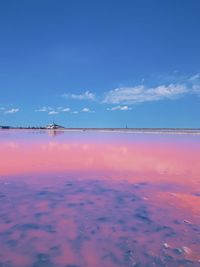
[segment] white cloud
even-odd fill
[[[48,106],[49,107],[44,106],[43,107],[35,111],[40,112],[48,112],[52,110],[53,110],[53,108]]]
[[[49,110],[45,107],[41,107],[43,108],[37,110],[35,111],[42,112],[47,112]]]
[[[133,110],[131,109],[133,108],[129,108],[131,107],[124,105],[126,106],[122,106],[118,105],[120,106],[115,106],[111,108],[107,108],[107,110],[112,111],[118,110],[123,111]]]
[[[75,100],[101,100],[96,103],[105,103],[113,105],[106,109],[112,111],[117,110],[124,111],[131,110],[130,106],[136,103],[141,103],[154,101],[158,101],[166,99],[171,99],[171,100],[180,98],[186,95],[193,94],[200,96],[200,73],[196,73],[196,74],[192,76],[187,75],[177,77],[173,76],[159,78],[159,80],[166,81],[159,85],[153,86],[149,86],[145,85],[146,80],[142,79],[140,84],[137,86],[133,86],[127,87],[122,85],[115,89],[106,92],[102,95],[98,96],[88,90],[80,94],[74,94],[66,93],[62,95],[63,97]],[[79,111],[79,112],[68,107],[61,107],[63,106],[55,107],[43,106],[43,107],[35,111],[46,112],[50,115],[65,112],[69,112],[72,114],[77,114],[82,112],[89,113],[93,113],[95,112],[86,107]]]
[[[189,80],[193,82],[200,79],[200,73],[198,73],[196,74],[192,76],[191,76]]]
[[[70,98],[76,100],[95,100],[95,94],[92,93],[88,91],[83,92],[85,93],[79,94],[66,94],[66,93],[62,95],[62,96],[66,98]]]
[[[90,113],[94,113],[94,111],[90,110],[90,109],[86,107],[84,108],[80,111]]]
[[[200,94],[200,85],[196,85],[198,84],[192,86],[192,88],[194,93]]]
[[[68,107],[54,107],[56,108],[51,107],[47,106],[49,107],[44,106],[43,107],[37,110],[34,111],[39,112],[46,112],[50,115],[55,114],[57,114],[61,112],[69,112],[71,109]]]
[[[147,88],[143,85],[141,85],[133,87],[122,87],[106,92],[105,95],[103,102],[105,103],[118,104],[131,104],[144,102],[155,101],[165,99],[174,99],[179,97],[183,95],[188,92],[189,89],[188,89],[186,85],[182,84],[171,84],[167,85],[162,85],[155,87],[151,87]]]
[[[90,109],[88,108],[84,108],[83,107],[82,112],[90,112]]]
[[[48,114],[51,115],[55,115],[60,113],[57,111],[49,111]]]
[[[72,109],[68,108],[64,108],[60,111],[64,112],[68,112]]]
[[[14,114],[18,112],[19,112],[19,108],[12,108],[7,110],[3,113],[8,114]]]

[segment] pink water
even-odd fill
[[[7,267],[108,267],[121,266],[125,267],[142,266],[200,266],[200,136],[194,135],[184,135],[117,133],[23,131],[1,130],[0,135],[0,267]]]

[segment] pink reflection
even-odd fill
[[[0,162],[0,176],[40,173],[49,173],[78,172],[117,172],[130,173],[124,177],[130,182],[135,182],[141,179],[140,174],[145,181],[151,180],[153,175],[154,182],[158,182],[166,180],[181,183],[188,183],[188,174],[193,177],[190,180],[190,186],[199,186],[199,181],[200,167],[199,163],[200,153],[200,143],[190,144],[185,143],[179,144],[162,143],[160,142],[148,143],[126,142],[106,143],[101,144],[93,142],[86,143],[81,140],[76,140],[76,142],[66,141],[55,142],[57,141],[43,142],[39,141],[34,143],[25,141],[5,142],[1,143],[0,148],[1,161]],[[110,177],[109,175],[109,179],[121,179],[118,176]],[[133,174],[137,173],[137,175],[130,175]]]
[[[32,266],[65,267],[71,267],[160,266],[199,266],[200,200],[200,167],[199,163],[200,153],[200,141],[194,140],[189,136],[180,143],[178,136],[173,139],[167,138],[163,140],[154,138],[150,140],[124,135],[98,141],[93,138],[74,138],[67,136],[49,138],[31,138],[17,139],[13,134],[8,138],[0,140],[0,245],[0,265],[22,267]]]

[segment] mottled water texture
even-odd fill
[[[200,266],[200,136],[190,135],[181,135],[118,133],[28,131],[6,131],[0,131],[0,267],[108,267],[121,266],[125,267],[162,266],[176,267],[187,266]]]

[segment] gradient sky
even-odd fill
[[[100,1],[90,0],[7,0],[1,2],[0,13],[0,125],[45,125],[53,121],[59,124],[69,127],[126,127],[162,127],[200,127],[200,29],[200,0],[170,0],[166,1],[158,0],[104,0]]]

